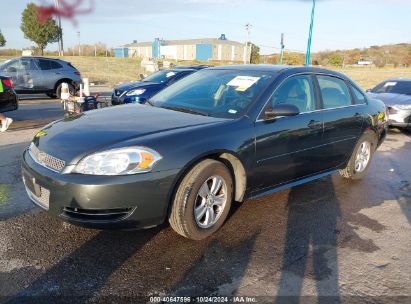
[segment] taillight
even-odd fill
[[[7,86],[11,88],[13,88],[13,84],[11,79],[3,79],[2,82]]]
[[[74,73],[74,74],[80,76],[81,74],[81,73],[77,71],[75,72]]]

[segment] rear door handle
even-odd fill
[[[322,128],[322,124],[323,125],[321,121],[312,120],[308,123],[308,127],[311,129],[318,129]]]

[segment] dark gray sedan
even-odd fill
[[[63,82],[68,83],[70,91],[74,93],[81,81],[80,72],[72,65],[68,62],[58,59],[39,57],[20,57],[5,61],[0,66],[0,76],[5,76],[12,79],[15,89],[18,94],[31,94],[44,93],[53,98],[60,98],[61,90],[61,86]]]
[[[308,67],[294,67],[263,65],[249,65],[208,68],[192,74],[169,86],[148,100],[146,105],[127,105],[82,113],[53,123],[39,131],[23,155],[22,173],[28,196],[37,205],[57,217],[74,224],[97,228],[146,228],[161,224],[167,219],[174,230],[185,237],[196,240],[204,239],[218,230],[227,218],[232,202],[245,200],[304,183],[338,172],[345,178],[359,179],[365,176],[374,152],[383,141],[386,133],[385,106],[381,101],[367,98],[358,86],[345,76],[336,72]]]

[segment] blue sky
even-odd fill
[[[80,30],[82,43],[102,42],[112,47],[135,41],[151,41],[156,37],[167,39],[180,39],[210,37],[217,37],[224,32],[228,39],[244,42],[246,38],[245,23],[252,23],[251,41],[262,47],[262,53],[278,52],[281,32],[285,33],[285,41],[286,49],[305,51],[312,4],[311,0],[101,0],[95,0],[93,14],[77,16],[78,26],[73,25],[70,21],[63,20],[64,39],[65,47],[73,46],[77,40],[76,32]],[[316,16],[312,46],[313,51],[332,49],[345,49],[411,41],[411,0],[317,0]],[[9,1],[1,0],[1,9],[0,28],[8,42],[6,47],[13,48],[30,47],[33,43],[25,39],[20,29],[21,12],[29,2],[50,4],[53,0],[19,0]],[[52,43],[47,49],[56,50],[58,45]],[[88,6],[90,0],[84,0],[84,7]],[[76,0],[64,0],[69,3]]]

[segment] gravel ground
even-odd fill
[[[12,303],[55,302],[92,302],[149,302],[151,296],[237,296],[236,300],[251,300],[261,303],[326,302],[411,303],[411,134],[392,130],[386,140],[374,156],[370,170],[362,181],[347,181],[336,175],[234,206],[229,218],[221,230],[213,237],[200,242],[194,242],[180,237],[166,224],[153,229],[140,231],[103,231],[86,229],[67,224],[34,207],[27,198],[20,177],[20,155],[40,126],[62,115],[59,104],[41,99],[37,102],[24,102],[19,111],[9,114],[16,120],[9,132],[0,134],[0,302]]]

